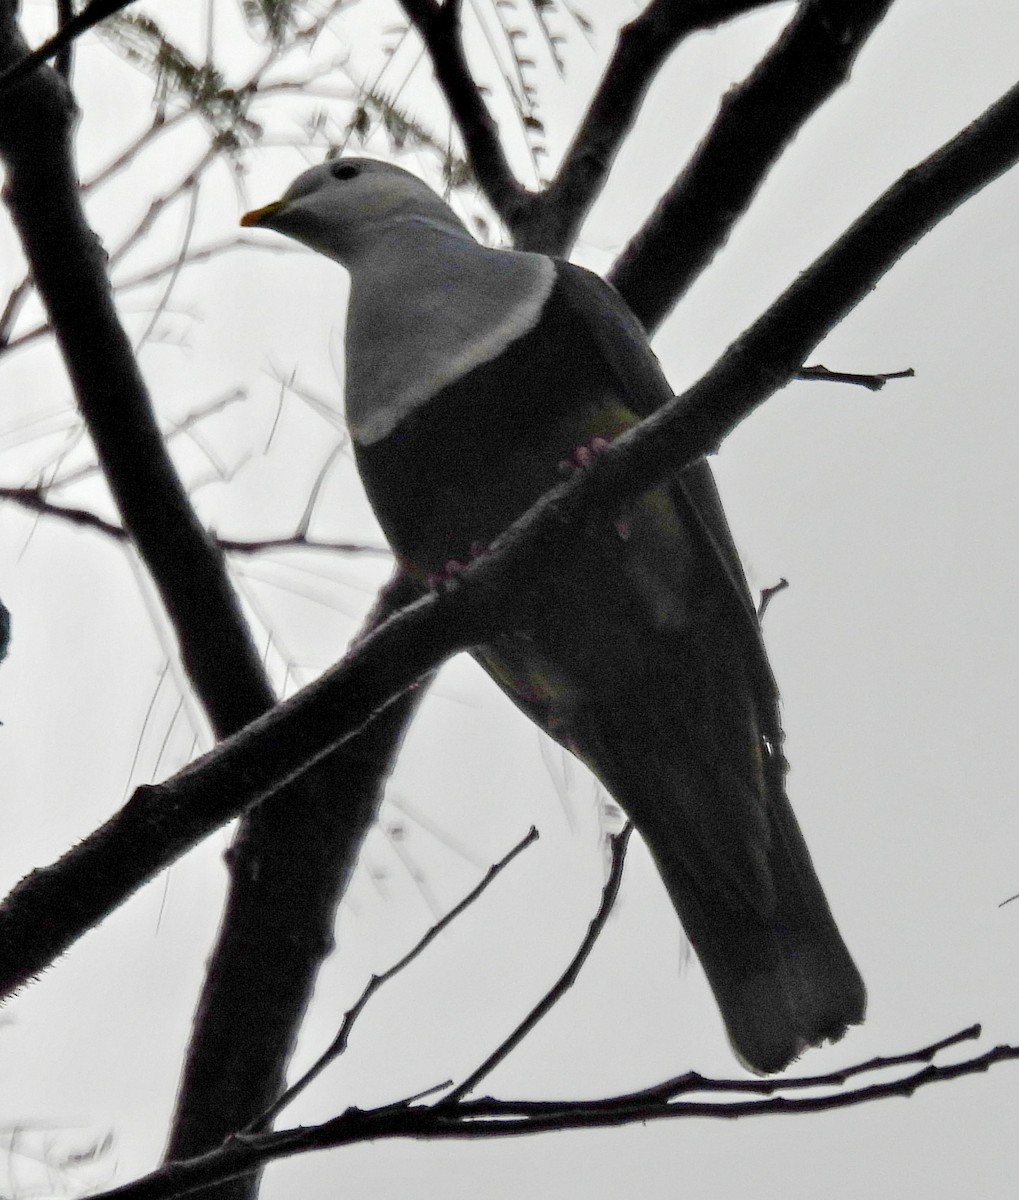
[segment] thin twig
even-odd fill
[[[0,317],[0,350],[6,350],[11,342],[11,332],[20,311],[32,288],[32,282],[30,277],[26,276],[13,287],[9,295]]]
[[[789,587],[788,580],[782,576],[776,584],[762,589],[760,595],[757,610],[758,621],[762,620],[771,602],[776,595]]]
[[[633,1094],[592,1101],[553,1100],[536,1104],[486,1099],[450,1105],[446,1099],[425,1107],[410,1100],[370,1110],[352,1108],[322,1125],[233,1137],[218,1149],[190,1160],[173,1162],[132,1183],[95,1196],[94,1200],[169,1200],[258,1169],[271,1161],[299,1153],[393,1138],[483,1140],[576,1129],[604,1128],[657,1120],[712,1118],[726,1120],[773,1115],[790,1117],[848,1108],[890,1097],[911,1097],[919,1088],[985,1072],[998,1063],[1019,1060],[1019,1046],[999,1045],[969,1060],[937,1066],[929,1060],[943,1048],[974,1035],[971,1029],[929,1048],[851,1067],[830,1077],[820,1076],[803,1086],[816,1087],[875,1068],[874,1063],[898,1064],[916,1062],[927,1064],[914,1073],[853,1089],[796,1097],[781,1095],[761,1099],[728,1101],[670,1101],[666,1084]],[[751,1080],[735,1081],[705,1080],[703,1091],[727,1089],[718,1085],[730,1083],[741,1090],[782,1089],[782,1081]]]
[[[224,238],[189,251],[183,258],[179,256],[127,278],[112,281],[111,286],[118,297],[125,292],[156,282],[184,267],[207,261],[224,252],[242,248],[249,248],[272,253],[300,253],[301,251],[281,242],[277,244],[264,241],[257,243],[241,235]],[[15,336],[5,339],[0,335],[0,355],[23,347],[53,332],[52,326],[47,319]],[[24,297],[20,295],[15,302],[19,306]],[[19,288],[26,284],[23,280]]]
[[[312,1082],[323,1070],[346,1050],[353,1025],[373,995],[386,983],[402,971],[424,951],[438,935],[479,898],[504,869],[524,850],[538,840],[539,832],[533,825],[526,835],[501,859],[489,868],[482,880],[456,905],[429,929],[406,955],[380,975],[373,975],[353,1007],[346,1013],[340,1028],[332,1043],[307,1072],[285,1091],[275,1103],[246,1127],[246,1133],[264,1130],[286,1106]]]
[[[892,372],[876,374],[862,374],[832,371],[820,364],[803,366],[796,373],[795,378],[807,381],[818,381],[843,383],[861,386],[872,391],[880,391],[889,380],[915,377],[915,372],[913,368]]]
[[[134,346],[134,353],[138,355],[153,333],[158,322],[168,306],[172,294],[187,259],[194,231],[200,195],[200,181],[197,177],[191,188],[187,215],[179,249],[170,267],[168,278],[162,294],[153,311],[146,327]]]
[[[443,1099],[442,1106],[454,1106],[467,1095],[505,1059],[573,985],[604,927],[618,894],[625,862],[626,848],[633,829],[628,822],[620,832],[610,838],[611,864],[599,907],[577,952],[559,979],[513,1031],[484,1061],[481,1065]]]
[[[215,145],[209,145],[197,159],[171,188],[151,200],[145,212],[135,225],[108,254],[107,267],[111,271],[125,255],[147,235],[164,210],[183,196],[194,191],[203,173],[218,157],[221,152]]]
[[[0,486],[0,499],[37,514],[89,529],[121,542],[128,541],[128,534],[122,526],[108,520],[89,510],[56,504],[46,499],[48,489],[30,486],[12,487]],[[258,555],[281,550],[304,550],[320,552],[388,557],[392,553],[387,546],[340,540],[311,539],[302,533],[289,536],[251,540],[233,539],[215,536],[214,541],[223,552],[247,556]]]
[[[847,1082],[863,1074],[892,1070],[896,1067],[930,1063],[941,1051],[981,1037],[982,1027],[977,1023],[922,1048],[894,1055],[880,1056],[833,1071],[811,1076],[731,1079],[710,1077],[691,1071],[635,1091],[588,1103],[614,1109],[672,1102],[680,1097],[694,1095],[735,1094],[769,1096],[790,1091],[844,1087]],[[484,1115],[490,1103],[503,1116],[535,1117],[564,1110],[562,1101],[483,1100],[465,1104],[472,1116]]]
[[[403,11],[422,39],[429,53],[437,82],[445,97],[463,140],[479,183],[493,207],[508,226],[512,227],[522,207],[528,203],[530,195],[515,178],[501,143],[496,122],[483,101],[479,88],[470,72],[462,44],[460,21],[460,4],[448,2],[440,6],[433,0],[399,0]]]
[[[334,553],[355,554],[383,557],[391,557],[392,553],[388,546],[338,540],[334,541],[328,540],[311,539],[303,535],[293,535],[288,537],[270,538],[253,541],[243,541],[216,537],[217,543],[223,551],[243,555],[254,555],[278,550],[295,549]]]
[[[0,500],[12,503],[19,507],[43,516],[50,517],[81,527],[89,528],[119,542],[124,542],[128,540],[127,532],[118,524],[108,521],[91,511],[79,508],[56,505],[46,499],[46,489],[35,487],[0,487]]]

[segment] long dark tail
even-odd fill
[[[635,763],[623,729],[616,747],[601,715],[599,733],[598,772],[644,837],[686,933],[705,969],[735,1052],[748,1068],[762,1074],[781,1070],[808,1048],[838,1038],[865,1017],[866,995],[862,979],[838,931],[780,778],[767,791],[758,862],[741,861],[733,829],[727,827],[732,817],[724,798],[713,797],[718,819],[714,829],[703,821],[705,792],[712,790],[703,776],[675,762],[664,764],[651,753]],[[626,768],[614,771],[609,762]]]
[[[785,791],[777,694],[753,618],[736,603],[712,556],[697,555],[678,537],[661,548],[642,535],[637,511],[629,539],[584,539],[571,549],[575,559],[550,581],[550,600],[527,637],[506,637],[478,656],[521,707],[590,766],[645,838],[682,924],[707,973],[736,1053],[748,1067],[763,1074],[780,1070],[808,1047],[839,1037],[865,1014],[865,987],[836,927]],[[669,579],[674,562],[689,571],[689,579]]]

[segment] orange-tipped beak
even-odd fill
[[[244,227],[258,226],[263,223],[269,217],[280,210],[282,206],[282,201],[276,201],[267,205],[248,212],[243,215],[240,220],[240,225]]]

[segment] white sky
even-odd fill
[[[1019,905],[997,907],[1018,889],[1015,720],[1019,699],[1015,379],[1019,377],[1019,172],[987,188],[913,251],[812,357],[835,369],[918,372],[881,392],[799,383],[771,401],[727,441],[716,467],[753,585],[791,580],[766,617],[766,635],[783,694],[791,793],[833,908],[870,989],[868,1023],[800,1064],[809,1073],[917,1047],[981,1020],[987,1045],[1018,1040]],[[395,1098],[471,1070],[563,968],[596,905],[605,865],[594,788],[514,711],[467,659],[447,668],[409,738],[383,818],[403,839],[373,832],[339,922],[340,955],[325,968],[298,1057],[309,1062],[371,973],[385,968],[535,822],[543,838],[429,954],[379,996],[359,1023],[348,1054],[288,1114],[296,1122]],[[687,1122],[472,1145],[375,1144],[288,1162],[269,1170],[266,1198],[442,1196],[443,1200],[705,1196],[1011,1198],[1019,1165],[1013,1114],[1019,1067],[1004,1065],[985,1075],[847,1112],[789,1119]],[[14,646],[0,673],[0,774],[6,785],[0,886],[55,857],[118,807],[132,784],[164,776],[190,754],[200,721],[178,695],[176,667],[159,689],[168,635],[154,631],[128,559],[103,539],[0,508],[0,592],[14,616]],[[64,1194],[39,1163],[113,1131],[114,1149],[77,1183],[121,1182],[153,1166],[162,1145],[182,1047],[222,896],[224,832],[134,898],[8,1007],[0,1036],[0,1128],[26,1128],[0,1192]],[[1019,7],[1001,0],[898,0],[844,88],[798,138],[720,259],[655,342],[675,387],[686,385],[883,188],[1016,81]],[[178,459],[207,521],[233,536],[288,533],[298,523],[310,481],[338,438],[334,427],[290,395],[267,454],[283,374],[338,406],[344,278],[338,267],[303,253],[243,252],[186,272],[142,362],[167,422],[240,385],[249,396],[203,424],[204,441],[235,471],[228,482],[211,482],[204,454],[181,440]],[[482,1089],[500,1096],[599,1096],[687,1071],[738,1075],[700,969],[685,957],[674,917],[641,849],[632,850],[619,907],[576,988]],[[725,89],[742,76],[782,23],[788,5],[688,42],[657,83],[576,256],[602,270],[695,145]],[[336,657],[385,570],[381,562],[294,555],[241,563],[246,596],[273,630],[272,668],[296,662],[300,681]],[[3,481],[30,480],[67,436],[67,389],[47,345],[4,358]],[[148,88],[94,42],[79,53],[86,175],[121,146]],[[603,0],[585,6],[598,26],[593,49],[571,27],[567,85],[544,82],[551,147],[560,148],[612,42],[612,15],[632,9]],[[305,162],[293,148],[256,151],[245,201],[221,169],[201,195],[200,233],[228,234],[245,204],[271,200]],[[199,143],[169,138],[92,209],[108,245]],[[377,540],[347,457],[328,477],[312,531]],[[350,69],[370,76],[385,6],[361,4],[340,31],[353,48]],[[176,208],[137,265],[171,251],[186,219]],[[128,327],[143,332],[154,294],[126,300]],[[48,436],[27,442],[23,421],[49,413]],[[5,278],[17,279],[13,241],[1,234]],[[88,480],[66,502],[105,504]],[[224,14],[220,38],[237,34]],[[290,116],[273,128],[297,134]]]

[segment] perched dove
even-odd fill
[[[589,766],[636,825],[653,856],[677,914],[707,973],[736,1054],[754,1072],[777,1072],[808,1047],[839,1037],[865,1015],[865,987],[836,927],[787,797],[777,691],[761,641],[757,617],[708,466],[702,461],[640,499],[615,521],[582,536],[537,588],[528,627],[476,649],[477,658],[524,712]],[[610,441],[673,396],[643,330],[611,286],[582,268],[546,256],[482,247],[443,201],[415,176],[390,164],[359,158],[338,158],[304,172],[279,201],[245,215],[241,224],[276,230],[343,264],[351,278],[346,340],[346,413],[362,480],[381,524],[403,567],[423,580],[471,557],[555,484],[562,462],[582,463],[599,438]]]

